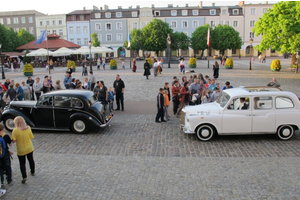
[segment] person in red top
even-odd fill
[[[191,96],[192,96],[191,94],[188,85],[189,87],[189,83],[187,82],[185,82],[183,87],[180,90],[181,98],[179,99],[180,103],[180,106],[176,114],[176,116],[177,118],[179,114],[183,108],[187,105],[189,105],[190,97]]]
[[[2,91],[5,92],[6,92],[7,89],[5,85],[4,86],[0,80],[0,86],[2,87]]]
[[[175,80],[173,86],[171,88],[172,94],[173,110],[173,114],[176,115],[179,105],[179,99],[178,95],[180,92],[180,85],[178,81],[179,80]]]

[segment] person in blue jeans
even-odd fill
[[[110,87],[108,92],[108,96],[109,108],[110,113],[113,109],[114,95],[112,87]]]

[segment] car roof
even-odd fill
[[[59,96],[74,97],[90,99],[90,97],[94,95],[95,94],[91,91],[83,90],[74,89],[70,90],[61,90],[53,91],[42,95],[45,96]]]
[[[237,87],[239,88],[234,88],[223,90],[223,92],[225,92],[231,96],[231,97],[238,96],[264,96],[268,95],[273,96],[283,96],[281,95],[288,96],[292,96],[297,98],[297,97],[294,93],[287,91],[282,91],[278,89],[279,90],[253,90],[251,89],[255,87],[247,87],[249,88],[241,87]]]

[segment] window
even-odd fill
[[[199,50],[194,50],[195,55],[196,54],[199,54]]]
[[[11,24],[11,19],[9,18],[7,18],[7,24]]]
[[[59,35],[62,36],[63,36],[63,29],[59,29]]]
[[[260,96],[262,97],[254,97],[253,101],[254,105],[254,109],[272,109],[273,105],[272,107],[272,97],[264,97]]]
[[[177,22],[176,21],[172,21],[171,24],[171,28],[177,28]]]
[[[18,24],[19,22],[18,17],[14,17],[13,20],[14,24]]]
[[[21,20],[23,24],[27,22],[26,21],[25,17],[21,17]]]
[[[250,32],[250,38],[254,38],[254,32]]]
[[[290,98],[286,97],[276,97],[275,102],[276,109],[287,108],[293,108],[294,106],[293,102]]]
[[[250,54],[250,47],[248,45],[246,48],[246,54]]]
[[[143,11],[142,13],[142,17],[145,17],[145,12]]]
[[[177,10],[172,10],[171,12],[171,16],[177,16]]]
[[[211,21],[210,24],[211,27],[215,27],[215,21]]]
[[[147,11],[147,16],[150,17],[151,16],[151,12],[149,11]]]
[[[232,49],[232,54],[236,54],[236,49]]]
[[[197,28],[199,25],[199,21],[195,21],[197,20],[193,21],[193,28]]]
[[[84,38],[84,45],[88,45],[88,38]]]
[[[55,96],[54,99],[54,106],[59,107],[71,107],[71,99],[72,98],[68,97]]]
[[[76,16],[74,15],[75,16],[71,16],[71,20],[74,21],[76,20]]]
[[[0,24],[4,24],[3,18],[0,18]]]
[[[70,38],[70,42],[74,43],[74,38]]]
[[[238,27],[238,21],[233,21],[233,27]]]
[[[55,20],[52,20],[52,25],[55,25]]]
[[[223,25],[223,21],[219,21],[219,24],[222,25]]]
[[[111,28],[111,23],[106,23],[106,30],[111,30],[112,26]]]
[[[188,26],[188,22],[186,21],[182,21],[182,28],[187,28]]]
[[[238,15],[239,14],[239,10],[237,9],[233,9],[233,15]]]
[[[250,27],[254,27],[255,23],[255,20],[251,20],[250,23]]]
[[[112,41],[112,35],[111,34],[107,34],[106,37],[106,41]]]
[[[50,25],[49,21],[46,21],[46,25],[49,26]]]
[[[138,26],[138,23],[137,22],[133,22],[133,27],[132,25],[133,29],[136,28],[137,30]]]
[[[84,34],[88,33],[88,27],[86,26],[83,27],[83,32]]]
[[[122,13],[121,12],[117,12],[116,15],[116,17],[120,18],[121,16],[122,18]]]
[[[222,15],[226,15],[227,13],[227,9],[222,9]]]
[[[80,31],[80,26],[77,26],[76,29],[76,34],[80,34],[81,30]]]
[[[101,13],[95,13],[95,18],[101,18]]]
[[[196,16],[198,15],[198,10],[193,10],[193,15]]]
[[[160,11],[155,11],[154,14],[154,16],[160,16]]]
[[[225,21],[225,25],[228,25],[229,27],[229,21]]]
[[[255,15],[256,13],[256,8],[251,8],[250,13],[252,14],[250,15]]]
[[[62,25],[62,20],[59,20],[58,23],[60,25]]]
[[[122,23],[121,22],[117,22],[116,25],[116,29],[118,30],[122,30]]]
[[[40,21],[40,26],[43,26],[43,21]]]
[[[229,103],[228,109],[230,110],[246,110],[250,109],[249,104],[249,97],[242,97],[238,98],[234,98],[230,104]],[[240,111],[236,111],[238,112]]]
[[[95,30],[99,31],[100,29],[101,31],[101,24],[95,24]]]
[[[102,35],[101,34],[97,34],[97,37],[100,42],[102,42]]]
[[[80,15],[80,19],[82,22],[85,18],[84,15]]]
[[[69,27],[69,32],[70,34],[74,34],[74,30],[72,26]]]
[[[187,50],[182,50],[182,54],[185,55],[187,55]]]
[[[268,9],[269,8],[263,8],[263,13],[266,13]]]
[[[271,49],[271,53],[276,53],[276,50]]]
[[[132,12],[132,17],[137,17],[137,12]]]
[[[56,30],[53,30],[52,33],[55,34],[56,34]]]
[[[81,45],[81,38],[77,38],[77,44],[80,45]]]
[[[33,27],[29,27],[29,33],[32,34],[34,33],[34,28]]]
[[[188,12],[187,10],[182,10],[182,16],[187,16]]]
[[[29,18],[29,23],[33,23],[33,17],[29,17],[28,20]]]
[[[146,22],[141,22],[141,24],[140,28],[142,29],[146,24]]]
[[[106,18],[111,18],[111,13],[105,13]]]
[[[212,10],[210,10],[210,15],[216,15],[216,10],[214,9]]]
[[[117,34],[116,35],[116,40],[119,41],[123,41],[122,35],[123,34],[119,33]]]
[[[47,35],[50,35],[51,34],[50,30],[47,30]]]

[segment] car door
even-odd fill
[[[244,134],[251,133],[252,125],[252,112],[249,105],[249,98],[247,97],[239,97],[241,98],[236,98],[232,99],[226,109],[225,107],[222,114],[222,133],[219,134],[235,134],[233,133]],[[241,99],[245,100],[241,104]]]
[[[45,128],[54,127],[53,114],[53,100],[52,102],[53,97],[51,96],[41,96],[39,102],[38,100],[37,105],[32,108],[32,117],[34,120],[35,126],[38,127]]]
[[[262,133],[275,132],[276,115],[275,114],[273,103],[273,97],[269,96],[257,96],[253,98],[253,109],[252,113],[253,119],[252,132],[255,133]]]

